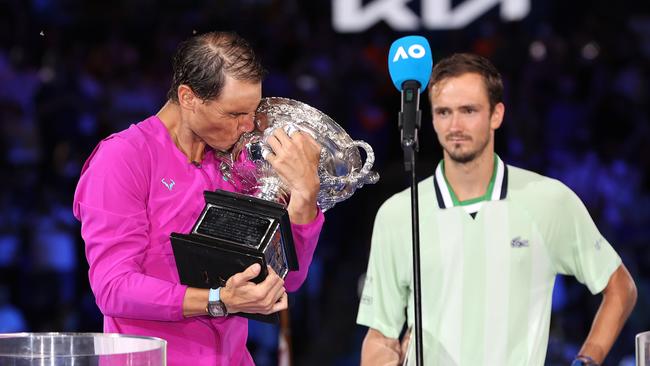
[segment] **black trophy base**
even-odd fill
[[[215,246],[210,243],[200,243],[201,239],[184,234],[171,233],[171,241],[181,282],[181,283],[188,286],[198,288],[215,288],[224,286],[228,278],[255,263],[260,264],[262,271],[252,282],[259,283],[269,274],[263,256],[254,254],[244,255],[240,252],[231,250],[225,247]],[[236,313],[235,315],[241,316],[251,319],[269,323],[279,323],[278,313],[269,315],[246,313]]]
[[[261,266],[261,273],[252,281],[256,283],[262,282],[268,274],[267,263],[282,277],[290,270],[298,270],[298,265],[287,211],[282,205],[248,196],[225,191],[205,192],[206,205],[190,234],[171,233],[170,238],[181,283],[195,288],[212,288],[223,287],[228,279],[233,275],[243,271],[252,264],[257,263]],[[279,323],[278,313],[268,315],[244,313],[236,313],[235,315],[269,323]]]

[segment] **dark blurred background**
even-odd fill
[[[34,331],[102,331],[102,320],[89,289],[81,229],[71,213],[72,196],[83,161],[100,139],[156,112],[163,105],[171,74],[171,56],[178,42],[196,33],[214,30],[235,30],[251,41],[270,73],[264,84],[264,95],[296,98],[327,112],[355,138],[367,141],[376,149],[376,170],[383,176],[378,184],[365,187],[327,213],[327,222],[306,284],[291,299],[294,358],[297,365],[356,365],[365,328],[355,325],[360,276],[365,272],[373,220],[378,206],[392,194],[409,186],[403,170],[396,119],[400,98],[389,79],[386,57],[392,40],[410,33],[428,37],[436,60],[457,51],[475,52],[491,59],[502,73],[506,84],[506,119],[497,136],[497,151],[507,163],[559,178],[579,194],[601,230],[623,258],[640,290],[637,306],[607,361],[607,365],[633,365],[634,334],[650,329],[650,253],[647,249],[650,231],[650,108],[648,102],[650,63],[650,3],[646,1],[516,0],[432,0],[392,1],[398,7],[383,19],[369,20],[372,8],[390,1],[328,0],[152,1],[0,0],[0,221],[0,332]],[[584,340],[600,300],[572,278],[557,277],[547,365],[568,365]],[[251,322],[249,347],[259,365],[277,364],[277,328]],[[430,124],[431,116],[425,102],[419,168],[421,178],[431,174],[441,154]],[[467,12],[467,3],[486,5],[462,25],[435,23],[423,14],[436,3],[452,5],[451,13]],[[520,5],[520,16],[503,16],[504,4]]]

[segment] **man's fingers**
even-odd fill
[[[267,293],[278,286],[283,286],[284,282],[276,273],[270,266],[267,266],[267,271],[268,273],[265,279],[258,285],[263,292]]]
[[[281,297],[277,303],[275,303],[268,314],[274,313],[288,308],[288,296],[286,292],[281,296]]]
[[[282,284],[282,286],[275,288],[274,287],[274,292],[272,297],[271,299],[272,303],[277,303],[286,292],[286,290]]]
[[[261,270],[261,265],[258,263],[253,263],[252,265],[246,268],[243,272],[246,281],[250,280],[258,276]]]
[[[313,148],[319,151],[323,148],[322,147],[311,135],[307,135],[309,143],[313,146]]]
[[[315,139],[314,139],[310,133],[302,133],[302,131],[297,131],[297,132],[293,134],[290,136],[292,140],[297,141],[304,141],[316,143]]]
[[[261,151],[263,159],[270,161],[270,158],[275,158],[275,154],[271,148],[264,146]]]
[[[298,146],[303,153],[312,154],[320,153],[322,146],[308,133],[296,133],[291,136],[292,142]]]
[[[322,147],[312,136],[307,134],[302,134],[305,135],[305,140],[306,140],[308,145],[310,145],[313,150],[316,151],[321,152],[319,151],[323,148]]]
[[[273,270],[270,266],[267,266],[268,270],[268,274],[264,281],[257,285],[256,292],[259,297],[260,305],[266,310],[276,302],[284,290],[284,282]]]
[[[265,279],[259,284],[255,284],[250,281],[259,275],[261,268],[257,263],[250,266],[243,271],[234,275],[229,279],[226,288],[236,292],[235,299],[229,305],[238,312],[242,311],[255,313],[268,314],[275,312],[287,307],[286,300],[284,305],[282,304],[283,298],[286,298],[286,291],[284,287],[284,282],[276,273],[271,266],[267,266],[268,273]],[[240,304],[234,307],[233,304]]]
[[[279,281],[275,282],[271,288],[269,290],[267,294],[267,300],[271,303],[275,303],[280,297],[286,291],[284,287],[284,283],[285,282],[280,279]]]
[[[283,147],[281,141],[276,138],[275,135],[271,135],[267,140],[268,145],[270,146],[272,151],[270,155],[275,155],[282,151],[283,151]]]
[[[264,150],[263,154],[263,158],[267,161],[273,166],[273,165],[277,158],[276,154],[272,151],[274,150],[268,149],[270,150]]]
[[[284,145],[288,145],[292,143],[291,138],[282,128],[278,128],[273,132],[272,136],[274,136],[284,147]]]
[[[267,269],[268,273],[279,277],[273,268],[273,267],[267,264]]]
[[[260,273],[261,267],[257,262],[248,267],[242,272],[236,274],[231,277],[232,279],[233,285],[240,285],[253,279],[257,277]]]
[[[282,298],[286,293],[284,286],[279,286],[281,287],[271,289],[266,295],[265,298],[260,301],[261,313],[269,313],[274,312],[274,307],[275,309],[277,303],[281,301]]]

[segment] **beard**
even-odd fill
[[[466,141],[472,141],[472,137],[462,134],[450,134],[445,137],[446,143],[440,143],[451,159],[453,161],[460,164],[466,164],[475,160],[487,147],[490,140],[490,136],[488,133],[484,138],[480,140],[473,146],[469,146],[469,149],[463,149],[456,143],[449,140],[461,138]]]

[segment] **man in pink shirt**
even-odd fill
[[[304,282],[324,219],[316,204],[319,182],[317,171],[320,147],[309,135],[300,133],[289,136],[278,128],[268,143],[274,151],[266,158],[292,191],[288,207],[300,270],[288,274],[284,281],[270,269],[268,277],[258,285],[250,281],[261,271],[257,264],[231,277],[218,293],[228,315],[206,312],[208,300],[216,291],[188,287],[180,284],[169,238],[171,232],[188,233],[204,206],[203,191],[219,189],[237,191],[237,187],[221,174],[214,151],[228,151],[242,134],[254,128],[254,114],[261,99],[262,68],[247,42],[236,34],[214,32],[193,37],[180,44],[173,61],[173,79],[167,102],[157,114],[103,140],[84,165],[74,199],[73,212],[82,224],[81,233],[86,245],[90,283],[98,305],[104,316],[104,331],[158,337],[168,340],[168,365],[252,365],[253,361],[246,347],[247,319],[235,315],[239,312],[269,314],[287,308],[287,291],[295,290]]]

